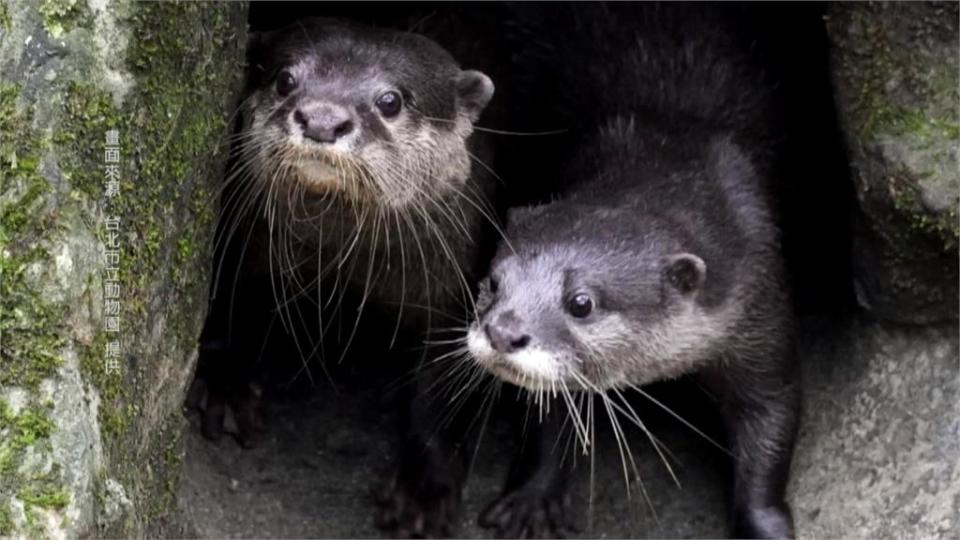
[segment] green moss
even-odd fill
[[[904,219],[905,223],[898,223],[888,224],[887,229],[891,231],[905,230],[924,237],[938,239],[937,243],[944,254],[955,254],[960,244],[960,225],[956,207],[951,207],[948,211],[932,214],[924,209],[914,186],[915,179],[911,179],[906,171],[900,171],[898,176],[891,180],[891,195],[896,214]],[[897,245],[910,246],[910,238],[905,235],[903,238],[895,238]]]
[[[0,348],[0,388],[19,386],[34,393],[42,380],[54,376],[61,363],[61,352],[66,343],[63,330],[63,308],[45,301],[31,274],[50,267],[52,261],[47,251],[48,239],[59,232],[45,202],[52,189],[39,170],[41,156],[48,143],[31,128],[32,109],[18,106],[19,87],[0,82],[0,134],[16,133],[16,137],[0,137],[0,282],[0,331],[3,337]],[[31,402],[17,414],[13,414],[7,403],[0,399],[0,493],[13,493],[16,488],[36,489],[40,484],[18,471],[28,448],[46,444],[55,427],[49,418],[49,408]],[[13,528],[9,498],[0,499],[0,534]],[[59,478],[51,478],[42,485],[56,487]],[[23,501],[29,513],[34,506],[30,501]]]
[[[104,178],[102,170],[106,131],[120,127],[122,123],[120,113],[114,105],[111,95],[90,83],[75,81],[70,81],[66,89],[63,108],[63,120],[53,138],[53,142],[59,146],[68,150],[64,155],[61,168],[73,187],[80,190],[92,200],[102,200]],[[129,147],[129,138],[121,141],[121,147]],[[95,167],[85,166],[94,163],[99,165]]]
[[[65,507],[69,504],[70,498],[65,488],[54,486],[43,482],[39,487],[35,484],[30,484],[28,488],[23,489],[17,496],[25,503],[36,507],[54,509],[61,509]]]
[[[54,429],[53,423],[49,420],[48,415],[51,405],[44,407],[33,405],[26,407],[17,414],[13,413],[5,401],[0,400],[0,432],[4,433],[3,441],[0,445],[0,455],[5,456],[1,461],[5,464],[0,469],[12,473],[8,464],[23,457],[23,452],[29,447],[33,446],[40,440],[49,438]]]
[[[46,536],[43,528],[37,521],[38,512],[45,509],[60,510],[66,507],[70,501],[70,497],[66,489],[60,486],[60,468],[55,465],[48,473],[26,479],[17,493],[17,497],[24,505],[24,513],[26,520],[26,526],[27,536],[33,538],[40,538]]]
[[[122,227],[127,221],[137,219],[136,213],[121,214],[117,204],[105,197],[102,168],[106,131],[115,129],[119,131],[121,152],[133,146],[129,132],[132,128],[123,116],[124,112],[116,107],[109,93],[89,83],[70,81],[65,88],[62,119],[52,141],[60,148],[62,173],[75,189],[91,201],[99,201],[106,215],[120,216]],[[107,342],[119,338],[102,330],[95,334],[92,341],[80,349],[80,363],[87,380],[97,388],[102,402],[98,412],[102,433],[107,440],[116,441],[125,433],[128,422],[124,407],[127,396],[122,371],[108,371],[105,363]],[[106,238],[102,223],[97,223],[100,241]],[[121,176],[129,178],[135,171],[128,166]],[[131,291],[128,283],[121,282],[121,291]]]
[[[878,146],[884,144],[902,145],[929,160],[936,171],[910,171],[905,165],[888,173],[883,185],[864,194],[863,198],[880,209],[893,208],[870,213],[876,221],[877,231],[888,243],[889,254],[906,262],[913,258],[923,259],[939,249],[943,254],[955,253],[960,243],[960,225],[955,208],[940,212],[932,212],[923,204],[920,184],[926,179],[955,184],[956,145],[960,137],[957,106],[960,96],[955,50],[952,57],[938,58],[943,52],[935,47],[908,47],[896,40],[915,30],[897,26],[915,18],[919,12],[928,13],[928,8],[914,5],[880,4],[849,4],[835,9],[841,16],[831,18],[835,43],[835,69],[839,69],[840,89],[846,89],[842,106],[847,109],[851,146],[867,163],[877,160]],[[957,30],[938,27],[951,24],[945,18],[922,22],[926,30],[948,34]],[[861,174],[873,174],[877,171],[861,171]]]
[[[8,501],[0,501],[0,536],[6,536],[13,532],[14,525]]]
[[[922,47],[902,47],[892,36],[908,30],[889,28],[894,17],[883,13],[889,9],[898,9],[902,6],[866,5],[843,5],[841,21],[847,21],[858,30],[853,38],[847,34],[843,26],[836,26],[833,33],[835,39],[840,41],[836,48],[843,57],[837,68],[842,70],[844,80],[850,82],[852,107],[854,111],[855,128],[862,140],[871,140],[881,133],[896,135],[911,134],[956,140],[959,134],[956,104],[960,96],[955,59],[936,59],[928,56],[918,60],[915,55],[927,54]],[[905,99],[893,99],[897,92],[911,96],[919,104],[948,104],[942,111],[896,106]],[[906,7],[901,16],[910,16],[912,7]],[[846,40],[856,41],[857,47]]]
[[[150,520],[159,520],[168,514],[176,498],[179,475],[175,472],[180,470],[183,458],[184,449],[181,434],[183,430],[184,422],[182,414],[176,413],[168,415],[160,430],[167,436],[164,444],[150,460],[150,467],[155,473],[151,479],[153,483],[152,489],[154,496],[146,510]]]
[[[77,27],[89,23],[90,14],[83,0],[41,0],[39,10],[45,30],[55,39]]]
[[[20,91],[19,86],[0,83],[0,133],[16,133],[16,137],[3,137],[0,143],[0,276],[0,333],[3,337],[0,353],[0,387],[16,385],[34,388],[44,378],[51,376],[60,365],[60,352],[64,345],[61,329],[62,311],[44,300],[27,275],[32,268],[42,268],[51,262],[43,241],[55,232],[50,214],[45,209],[46,197],[52,188],[39,171],[39,163],[45,143],[30,127],[31,110],[18,110],[17,101]]]
[[[214,182],[221,172],[229,96],[242,72],[243,4],[158,3],[118,6],[112,15],[130,36],[125,67],[135,78],[121,102],[97,82],[71,70],[90,60],[81,53],[68,57],[41,106],[53,121],[51,134],[32,129],[33,110],[20,104],[20,88],[0,82],[0,150],[2,267],[0,327],[3,332],[0,386],[21,386],[36,389],[44,379],[55,376],[65,347],[77,351],[83,380],[100,395],[99,419],[108,475],[122,483],[135,508],[123,521],[96,532],[97,536],[141,536],[147,518],[164,515],[171,503],[182,449],[177,435],[184,426],[178,411],[170,418],[150,396],[173,397],[185,381],[172,378],[185,371],[180,366],[157,370],[158,361],[191,361],[204,311],[216,201]],[[59,223],[81,223],[73,218],[93,220],[103,216],[118,216],[121,224],[121,333],[72,336],[63,323],[77,306],[47,305],[32,283],[42,283],[54,262],[48,251],[62,231]],[[0,493],[15,493],[26,505],[27,534],[42,534],[41,508],[62,509],[69,501],[57,472],[48,477],[16,476],[23,450],[45,444],[53,427],[45,408],[32,405],[14,416],[4,407],[0,449]],[[85,2],[46,0],[40,5],[44,26],[53,37],[86,24]],[[103,153],[106,130],[119,130],[121,154],[121,193],[111,199],[104,194]],[[113,338],[121,342],[120,372],[106,370],[106,347]],[[83,298],[95,299],[103,276],[90,275],[85,280]],[[57,197],[43,173],[54,171]],[[155,331],[162,327],[163,339],[157,341]],[[9,501],[0,496],[1,509]],[[81,226],[100,227],[95,221]]]
[[[54,429],[53,423],[47,418],[46,411],[42,412],[32,411],[28,410],[20,414],[14,424],[13,436],[14,438],[14,447],[19,447],[24,448],[32,445],[37,442],[39,438],[47,438]]]
[[[99,409],[98,419],[103,437],[109,441],[119,441],[127,432],[129,423],[132,419],[132,415],[124,405],[129,399],[122,370],[109,371],[105,363],[107,342],[113,339],[107,332],[99,332],[96,336],[94,342],[83,350],[80,357],[81,367],[88,380],[98,389],[101,401]]]
[[[12,21],[7,4],[6,2],[0,2],[0,27],[4,32],[8,32],[12,25]],[[0,507],[0,512],[2,512],[2,507]],[[2,530],[0,530],[0,534],[2,534]]]
[[[122,371],[108,374],[103,363],[105,348],[114,335],[100,332],[79,352],[84,376],[100,393],[99,420],[111,476],[122,482],[136,508],[146,508],[148,517],[163,515],[172,500],[170,485],[177,465],[163,447],[141,447],[142,443],[171,437],[157,432],[155,403],[142,401],[167,380],[155,380],[155,371],[138,368],[144,362],[162,357],[187,359],[195,347],[205,303],[209,260],[208,241],[213,230],[216,203],[213,182],[220,173],[222,139],[226,132],[225,103],[242,70],[240,49],[234,49],[233,62],[223,60],[225,47],[236,44],[236,26],[243,8],[233,4],[165,3],[139,3],[122,22],[135,38],[128,45],[126,67],[136,80],[119,107],[110,94],[90,83],[70,82],[64,95],[62,124],[54,135],[64,177],[88,200],[98,202],[105,215],[119,216],[123,238],[120,263]],[[114,198],[104,197],[102,170],[104,133],[110,128],[120,131],[121,165],[120,194]],[[130,536],[141,524],[127,521],[99,533],[114,536]],[[149,331],[164,321],[164,342],[154,343]],[[144,479],[143,462],[150,463],[153,474]],[[158,293],[164,296],[159,308],[156,302]],[[165,292],[155,290],[161,282]],[[150,430],[147,438],[140,431]]]
[[[0,492],[7,493],[15,492],[18,499],[23,503],[29,529],[36,533],[40,532],[35,523],[34,515],[37,508],[62,509],[70,502],[69,492],[63,487],[59,466],[55,465],[46,473],[34,476],[19,473],[18,469],[29,448],[39,448],[42,441],[47,441],[54,429],[54,425],[49,419],[49,412],[52,407],[52,403],[42,406],[30,403],[15,415],[5,400],[0,400]],[[1,499],[0,504],[0,534],[13,530],[13,523],[9,505],[9,499]]]
[[[52,262],[47,250],[50,238],[59,233],[45,200],[53,190],[40,172],[40,159],[49,142],[31,128],[33,109],[17,104],[21,89],[14,85],[0,83],[0,133],[17,135],[0,138],[0,281],[0,332],[3,336],[0,352],[0,388],[23,387],[32,395],[44,379],[54,376],[61,363],[61,353],[66,343],[63,328],[63,307],[47,302],[37,286],[35,274],[48,270]],[[59,488],[59,475],[52,474],[41,481],[18,472],[28,448],[47,448],[54,426],[49,417],[49,407],[37,405],[32,396],[22,410],[15,415],[6,402],[0,400],[0,493],[18,493],[21,488],[40,495],[49,495]],[[0,499],[0,531],[13,528],[9,498]],[[36,500],[42,503],[57,502],[45,496],[23,501],[29,521],[32,517]]]

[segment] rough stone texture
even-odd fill
[[[222,171],[228,119],[234,105],[246,28],[246,4],[109,2],[102,0],[18,0],[0,2],[0,534],[57,537],[141,535],[150,531],[172,503],[181,453],[179,408],[195,359],[195,346],[204,314],[215,203],[214,181]],[[119,217],[120,333],[105,332],[106,303],[103,243],[107,240],[106,217]],[[104,193],[105,136],[108,129],[118,129],[121,161],[120,194],[111,198]],[[119,365],[114,371],[105,364],[109,341],[119,342]]]
[[[876,3],[837,3],[830,6],[827,28],[832,43],[831,60],[838,112],[844,129],[860,205],[854,244],[854,269],[859,302],[878,317],[894,321],[921,323],[958,319],[958,201],[960,197],[960,174],[958,162],[960,92],[959,87],[958,3],[880,2]]]
[[[804,358],[806,408],[793,469],[792,494],[798,528],[806,536],[821,538],[858,537],[957,538],[960,534],[960,355],[957,327],[901,328],[853,321],[847,328],[820,328],[821,338],[812,342]]]

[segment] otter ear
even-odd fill
[[[701,289],[704,283],[706,276],[706,266],[704,261],[699,257],[690,253],[680,253],[667,257],[665,273],[665,277],[668,283],[683,294],[689,295]]]
[[[456,89],[458,110],[466,114],[472,122],[476,121],[494,94],[494,85],[490,78],[481,72],[473,70],[460,71],[456,81]]]

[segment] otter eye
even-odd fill
[[[276,83],[276,89],[278,94],[282,97],[286,96],[296,89],[298,83],[295,77],[288,71],[284,70],[279,73]]]
[[[593,311],[593,299],[587,293],[578,293],[569,300],[567,307],[568,312],[574,317],[579,318],[585,318]]]
[[[395,91],[389,91],[382,94],[376,99],[375,104],[382,114],[386,117],[393,117],[399,114],[402,104],[402,99],[399,93]]]
[[[499,288],[499,283],[495,278],[491,277],[489,279],[489,289],[491,293],[495,294],[498,292]]]

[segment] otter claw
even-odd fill
[[[497,538],[563,538],[569,533],[578,533],[578,528],[571,514],[572,505],[569,494],[546,493],[540,490],[526,491],[521,489],[504,495],[489,506],[480,516],[479,523],[482,527],[493,529]]]
[[[187,407],[199,411],[201,422],[201,431],[205,438],[213,442],[218,442],[225,432],[232,434],[242,448],[251,448],[255,446],[259,435],[266,428],[261,414],[260,391],[254,384],[246,385],[244,391],[237,392],[231,397],[215,390],[201,378],[195,378],[188,395]]]
[[[457,512],[461,501],[461,492],[464,474],[458,457],[435,448],[417,446],[406,449],[398,472],[378,492],[376,498],[379,508],[376,525],[391,537],[410,538],[451,538]]]
[[[455,514],[459,504],[459,489],[442,488],[438,489],[422,490],[418,494],[415,489],[393,480],[384,488],[379,491],[376,501],[380,509],[376,519],[376,526],[395,538],[449,538],[452,534],[452,526]],[[432,496],[424,496],[432,491]]]

